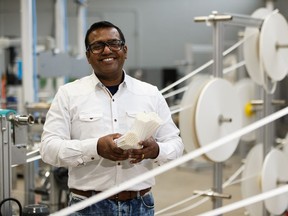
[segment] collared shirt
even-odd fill
[[[182,155],[184,147],[182,140],[179,136],[179,130],[172,120],[169,108],[164,98],[156,87],[133,78],[125,73],[124,81],[120,84],[117,92],[112,96],[108,89],[102,84],[94,74],[64,85],[60,87],[55,97],[47,114],[40,145],[40,152],[43,161],[54,166],[61,167],[68,167],[69,172],[68,187],[82,190],[92,190],[103,191],[126,181],[152,169],[154,164],[161,164],[179,157]],[[130,164],[129,160],[121,161],[113,161],[105,159],[98,155],[97,150],[97,143],[99,138],[108,134],[115,133],[123,134],[131,128],[134,119],[138,112],[153,112],[157,113],[163,122],[156,132],[153,136],[159,146],[159,156],[155,159],[146,159],[137,164]],[[150,187],[154,184],[154,178],[152,178],[133,186],[128,190],[139,190]]]

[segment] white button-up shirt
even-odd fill
[[[55,97],[47,114],[41,141],[40,150],[43,161],[54,166],[61,167],[68,167],[69,171],[68,187],[82,190],[93,190],[102,191],[108,189],[125,181],[152,169],[154,163],[161,164],[179,157],[182,155],[184,147],[181,139],[179,136],[179,130],[175,125],[172,120],[169,108],[164,98],[155,86],[142,82],[131,77],[125,73],[124,81],[120,84],[117,92],[112,96],[109,91],[98,79],[94,74],[85,77],[60,87]],[[155,159],[146,159],[137,164],[130,164],[129,160],[121,161],[113,161],[105,159],[98,155],[97,150],[97,143],[99,138],[108,134],[115,133],[123,134],[129,130],[137,113],[141,112],[153,112],[157,113],[163,122],[153,137],[154,137],[159,146],[159,156]],[[127,190],[139,190],[150,187],[154,184],[154,178],[152,178],[133,186]]]

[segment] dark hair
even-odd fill
[[[91,32],[97,30],[97,29],[106,28],[113,28],[117,29],[118,32],[120,36],[120,38],[125,44],[125,38],[123,33],[120,29],[120,28],[111,23],[107,21],[99,21],[101,22],[97,22],[91,25],[89,29],[87,30],[85,38],[85,45],[86,49],[88,48],[89,44],[88,37]]]

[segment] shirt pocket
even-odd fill
[[[103,113],[80,113],[79,116],[79,120],[85,122],[93,122],[101,120],[103,117]]]
[[[123,114],[119,116],[120,119],[119,124],[120,122],[119,127],[119,131],[116,131],[122,134],[126,133],[129,129],[130,130],[135,120],[137,113],[135,112],[130,112],[126,111],[122,113]]]
[[[139,112],[128,112],[127,110],[126,115],[126,123],[128,124],[129,128],[130,129],[133,125],[135,121],[136,117],[138,113]]]
[[[82,112],[84,113],[79,113],[79,124],[75,125],[76,126],[74,129],[79,131],[80,132],[80,136],[82,139],[87,138],[98,137],[107,134],[107,128],[105,128],[104,120],[104,116],[103,113],[99,112]]]

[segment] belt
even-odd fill
[[[139,194],[139,196],[143,196],[148,192],[152,189],[151,188],[147,188],[139,191],[123,191],[109,197],[107,199],[118,201],[125,201],[130,200],[136,198]],[[84,191],[72,188],[70,188],[70,192],[71,192],[78,195],[84,196],[88,198],[96,194],[101,193],[101,191],[96,191],[92,190]]]

